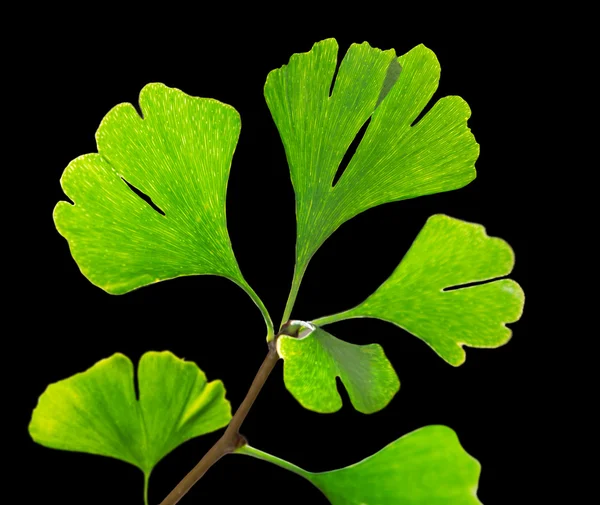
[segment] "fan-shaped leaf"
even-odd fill
[[[337,470],[319,473],[308,472],[287,462],[249,446],[241,447],[237,452],[268,461],[303,476],[321,490],[333,505],[482,505],[476,495],[481,467],[480,463],[463,450],[454,431],[444,426],[429,426],[413,432],[393,442],[375,454],[353,465]]]
[[[73,255],[83,273],[90,281],[112,294],[121,294],[151,283],[184,275],[215,274],[230,279],[247,291],[260,308],[272,334],[271,322],[264,306],[242,276],[234,255],[227,230],[225,207],[227,184],[232,158],[240,131],[240,117],[235,109],[216,100],[192,97],[178,90],[159,84],[148,84],[141,92],[139,101],[143,117],[128,103],[115,106],[103,120],[96,134],[98,153],[81,156],[70,163],[61,179],[62,188],[75,204],[59,201],[54,213],[57,229],[68,241]],[[140,191],[152,201],[147,202],[139,195]]]
[[[465,361],[464,346],[491,348],[500,346],[510,340],[511,330],[504,325],[518,320],[522,312],[524,301],[523,291],[515,281],[507,279],[466,287],[460,287],[469,283],[492,280],[510,273],[514,264],[514,253],[505,241],[487,235],[483,226],[440,215],[433,215],[428,221],[395,271],[374,293],[358,306],[345,312],[315,320],[315,324],[322,325],[353,317],[374,317],[394,323],[425,341],[448,363],[457,366]]]
[[[284,361],[284,380],[286,387],[303,407],[320,413],[332,413],[342,408],[342,399],[337,390],[336,377],[339,377],[346,388],[353,406],[359,411],[365,413],[372,413],[384,408],[398,391],[400,384],[396,373],[379,344],[356,345],[342,341],[327,332],[308,323],[301,323],[312,330],[308,335],[299,338],[283,335],[277,339],[277,350]]]
[[[139,400],[135,397],[133,363],[125,356],[118,353],[97,363],[86,371],[50,385],[40,398],[29,426],[29,432],[35,441],[47,447],[113,457],[135,465],[148,475],[159,460],[187,440],[216,430],[227,425],[231,418],[230,404],[225,398],[225,390],[221,381],[207,382],[205,374],[193,363],[178,358],[169,352],[148,352],[141,358],[138,369]]]
[[[314,45],[310,52],[293,55],[288,64],[270,73],[265,84],[265,96],[285,147],[296,197],[297,231],[296,270],[290,303],[283,318],[288,319],[300,280],[311,257],[329,235],[348,219],[376,205],[459,188],[464,186],[475,178],[474,163],[480,150],[466,123],[470,115],[470,108],[461,98],[453,96],[440,99],[421,120],[413,124],[437,88],[440,72],[439,64],[433,52],[421,45],[397,59],[402,72],[391,72],[396,57],[393,50],[383,51],[372,48],[366,43],[352,45],[340,65],[331,96],[330,90],[336,66],[338,46],[334,39],[328,39]],[[371,121],[350,163],[334,187],[333,180],[344,155],[359,130],[372,115]],[[398,80],[390,89],[390,75]]]

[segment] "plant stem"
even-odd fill
[[[279,355],[276,348],[275,341],[269,342],[269,350],[267,355],[256,375],[245,398],[233,417],[222,438],[231,437],[240,437],[239,430],[255,400],[275,366],[279,359]],[[232,449],[237,449],[238,445]]]
[[[314,325],[318,326],[322,326],[336,322],[348,319],[355,317],[352,313],[354,309],[351,309],[335,314],[319,318],[311,321]]]
[[[199,462],[169,494],[159,505],[176,505],[181,499],[206,472],[212,466],[223,456],[233,452],[246,443],[245,438],[238,432],[255,400],[279,358],[275,344],[276,338],[269,343],[269,351],[256,375],[244,400],[237,410],[223,435]]]

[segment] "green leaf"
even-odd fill
[[[96,134],[98,153],[81,156],[70,163],[60,180],[65,193],[75,204],[60,201],[54,210],[54,217],[57,229],[68,241],[73,255],[82,272],[91,282],[112,294],[121,294],[152,283],[185,275],[213,274],[226,277],[247,291],[261,310],[271,333],[272,324],[264,306],[243,278],[233,252],[227,229],[225,206],[228,176],[241,125],[239,114],[232,107],[211,99],[191,97],[179,90],[160,84],[149,84],[141,91],[139,100],[143,118],[129,102],[115,106],[103,120]],[[160,211],[156,210],[132,189],[129,185],[144,193]]]
[[[270,73],[265,84],[265,97],[284,144],[296,197],[297,230],[296,269],[292,291],[284,319],[289,317],[300,280],[311,257],[329,235],[347,220],[376,205],[461,188],[475,178],[474,164],[480,149],[466,124],[471,111],[462,98],[453,96],[440,99],[423,118],[413,125],[439,85],[440,66],[433,52],[421,45],[397,59],[393,50],[383,51],[371,47],[366,43],[352,45],[340,65],[331,96],[330,89],[336,67],[338,47],[334,38],[314,44],[310,52],[293,55],[288,64]],[[339,181],[333,186],[334,177],[347,150],[360,129],[371,116],[371,121],[355,153]]]
[[[342,399],[337,389],[336,376],[340,378],[347,390],[351,401],[356,410],[366,414],[375,412],[384,408],[398,391],[400,386],[398,378],[391,364],[379,344],[355,345],[340,340],[323,330],[305,322],[298,322],[311,330],[309,334],[299,338],[283,335],[277,339],[277,351],[284,360],[284,380],[286,387],[303,407],[321,413],[334,413],[342,407]]]
[[[323,492],[332,505],[481,505],[476,493],[481,467],[478,461],[464,451],[454,431],[444,426],[429,426],[415,431],[393,442],[375,454],[353,465],[337,470],[319,473],[308,472],[283,460],[249,446],[242,447],[236,452],[268,461],[300,475],[307,479]]]
[[[342,313],[312,321],[319,325],[356,317],[372,317],[392,322],[425,341],[446,361],[456,367],[465,361],[464,345],[483,348],[499,347],[510,340],[512,332],[504,324],[517,321],[523,312],[524,292],[514,280],[503,279],[472,286],[463,286],[470,283],[493,280],[509,274],[514,266],[514,254],[509,245],[501,239],[488,236],[483,226],[440,215],[430,217],[401,262],[392,274],[374,293],[358,306]]]
[[[97,363],[86,371],[50,385],[41,396],[32,416],[29,431],[34,441],[50,448],[90,453],[116,458],[137,466],[148,476],[153,468],[164,456],[189,439],[212,432],[227,425],[231,418],[231,407],[225,396],[225,390],[222,381],[207,382],[205,374],[195,364],[178,358],[169,352],[148,352],[142,356],[138,368],[139,400],[135,397],[133,363],[125,356],[118,353]]]

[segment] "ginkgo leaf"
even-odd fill
[[[400,438],[373,455],[355,464],[341,469],[318,473],[309,472],[276,457],[249,446],[244,446],[235,452],[271,462],[304,477],[322,491],[332,505],[482,505],[476,495],[481,468],[480,464],[462,448],[454,431],[447,427],[435,425],[422,428]]]
[[[400,386],[398,377],[380,345],[376,344],[364,345],[356,345],[340,340],[325,331],[306,322],[296,322],[309,329],[309,333],[304,336],[297,337],[282,335],[277,339],[277,351],[284,360],[284,380],[286,387],[303,407],[321,413],[334,413],[342,407],[342,399],[337,389],[336,377],[339,377],[346,388],[353,406],[362,413],[372,413],[384,408],[398,391]]]
[[[440,74],[440,66],[433,52],[421,44],[396,60],[394,50],[383,51],[371,47],[366,43],[352,45],[341,63],[332,89],[332,82],[336,68],[338,47],[334,38],[314,44],[310,52],[293,55],[288,64],[270,73],[265,84],[265,97],[284,144],[296,197],[297,232],[296,267],[290,299],[283,318],[288,320],[300,282],[310,258],[325,240],[345,221],[376,205],[461,188],[476,178],[474,163],[479,153],[479,147],[467,126],[470,110],[465,101],[455,95],[440,99],[424,117],[414,124],[436,90]],[[332,184],[343,157],[356,135],[370,117],[370,123],[354,155],[337,183]],[[399,62],[401,73],[394,70]]]
[[[230,167],[241,126],[239,114],[232,107],[212,99],[192,97],[179,90],[160,84],[149,84],[140,92],[141,117],[129,102],[115,106],[103,120],[96,134],[98,153],[81,156],[70,163],[61,178],[62,188],[75,205],[62,201],[55,207],[54,216],[57,229],[68,240],[72,254],[84,275],[94,284],[113,294],[121,294],[152,283],[185,275],[213,274],[226,277],[247,291],[261,310],[271,333],[272,324],[264,305],[243,278],[233,252],[227,229],[226,214],[226,191]],[[146,202],[138,192],[145,194],[152,202]]]
[[[109,456],[133,464],[142,470],[147,480],[153,468],[164,456],[189,439],[212,432],[227,425],[231,418],[231,407],[225,396],[225,390],[222,381],[207,382],[206,376],[195,364],[178,358],[169,352],[147,352],[140,360],[137,373],[139,400],[134,389],[134,366],[127,357],[119,353],[100,361],[84,372],[50,385],[40,397],[29,426],[29,433],[35,442],[51,448]]]
[[[503,345],[510,339],[512,332],[504,324],[517,321],[523,312],[524,292],[514,280],[505,279],[469,286],[463,286],[475,282],[489,281],[510,274],[514,265],[514,253],[505,240],[487,236],[484,226],[455,219],[445,215],[435,215],[430,217],[399,265],[388,279],[366,300],[354,308],[344,312],[315,320],[314,324],[322,325],[345,319],[359,317],[372,317],[392,322],[425,341],[446,361],[456,367],[465,361],[464,345],[473,347],[492,348]]]

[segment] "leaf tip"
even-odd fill
[[[504,291],[509,293],[513,297],[516,302],[515,307],[515,312],[511,315],[509,320],[505,321],[504,325],[509,324],[516,322],[521,318],[524,311],[525,300],[526,298],[525,293],[523,289],[518,282],[512,279],[503,279],[497,282],[502,282],[502,287]]]
[[[424,61],[429,61],[436,67],[440,67],[439,61],[435,52],[423,43],[420,43],[411,49],[403,55],[398,58],[402,60],[408,57],[415,57]]]
[[[265,93],[268,88],[271,80],[286,70],[290,66],[300,59],[305,57],[314,51],[317,51],[324,47],[330,46],[337,58],[339,47],[337,40],[332,37],[314,43],[308,51],[301,52],[292,54],[287,62],[281,66],[270,71],[267,75],[264,87]]]
[[[452,366],[456,368],[462,365],[466,362],[466,352],[464,348],[466,344],[463,342],[457,342],[453,352],[449,352],[445,354],[438,353],[444,360]]]

